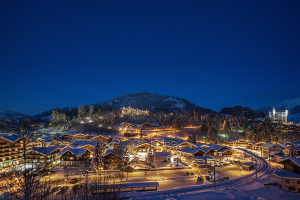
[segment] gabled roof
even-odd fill
[[[290,171],[280,170],[277,171],[276,172],[275,170],[274,175],[279,177],[282,178],[291,178],[300,179],[300,174],[294,173]]]
[[[29,141],[33,141],[25,136],[1,136],[2,138],[6,138],[5,139],[10,141],[13,142],[13,143],[17,141],[23,137],[27,138]]]
[[[231,149],[223,149],[217,152],[219,153],[223,153]]]
[[[58,149],[62,149],[61,150],[66,146],[61,146],[55,145],[57,146],[45,147],[37,147],[27,150],[26,152],[34,151],[42,154],[47,155]]]
[[[154,145],[146,142],[141,144],[140,144],[136,146],[136,148],[143,145],[147,144],[152,146],[156,148],[156,145]]]
[[[283,162],[289,159],[290,160],[294,163],[300,167],[300,158],[298,158],[286,156],[287,157],[285,157],[278,162],[279,163]]]
[[[77,140],[73,142],[70,146],[73,148],[78,148],[88,145],[95,146],[97,143],[97,141],[89,141],[81,140]],[[99,143],[102,147],[103,143],[103,142],[99,141]]]
[[[270,148],[277,145],[277,144],[270,143],[266,143],[262,145],[261,146],[261,147],[266,148]]]
[[[179,144],[183,142],[183,140],[175,138],[165,137],[164,136],[163,141],[164,143],[175,142]]]
[[[64,149],[56,156],[60,157],[65,153],[69,151],[70,152],[76,156],[76,157],[80,157],[87,151],[88,151],[87,149],[79,148],[75,149]]]
[[[203,151],[202,149],[196,148],[192,148],[194,149],[187,147],[185,147],[180,150],[177,151],[190,154],[193,154],[200,150]]]

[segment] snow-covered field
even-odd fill
[[[192,200],[199,200],[197,199],[206,200],[282,200],[300,200],[300,193],[291,193],[274,185],[270,186],[263,186],[263,183],[268,182],[273,176],[270,172],[265,178],[249,183],[239,186],[231,188],[221,189],[216,188],[216,190],[213,189],[182,193],[172,194],[161,196],[155,196],[155,192],[149,193],[149,197],[137,198],[131,198],[134,200],[140,199],[153,200],[187,200],[185,199]]]

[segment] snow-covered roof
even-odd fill
[[[293,162],[300,167],[300,158],[290,157],[291,156],[287,156],[283,158],[278,162],[282,162],[288,159],[289,159]]]
[[[22,136],[0,136],[12,142],[16,142],[18,140],[22,138]]]
[[[136,146],[136,148],[143,145],[147,144],[152,146],[155,147],[157,146],[152,144],[145,142],[143,143],[142,143]]]
[[[219,153],[223,153],[229,150],[230,149],[223,149],[219,151],[217,152]]]
[[[70,146],[73,148],[77,148],[82,147],[88,145],[95,146],[97,143],[97,141],[89,141],[81,140],[77,140],[73,142]],[[99,143],[102,147],[103,143],[103,142],[99,141]]]
[[[290,171],[280,170],[277,171],[276,172],[275,170],[274,175],[281,178],[289,178],[300,179],[300,174],[295,173]]]
[[[88,151],[87,149],[79,148],[75,149],[63,149],[60,153],[59,152],[57,156],[60,157],[65,153],[68,151],[72,153],[77,157],[81,157],[86,151]]]
[[[183,143],[181,142],[185,142],[183,140],[175,138],[168,137],[164,137],[163,140],[164,143],[176,142],[178,144]]]
[[[196,148],[192,148],[194,149],[187,147],[185,147],[180,150],[177,151],[184,153],[193,154],[200,150],[204,151],[202,149]]]
[[[56,146],[46,147],[38,147],[32,148],[28,150],[27,151],[27,152],[32,151],[34,151],[42,154],[47,155],[54,151],[58,149],[62,149],[66,146],[62,146],[54,145]]]
[[[266,148],[270,148],[277,145],[277,144],[270,143],[266,143],[262,145],[261,146],[261,147]]]
[[[171,152],[155,152],[151,155],[154,157],[165,157],[172,156]]]

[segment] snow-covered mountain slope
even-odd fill
[[[292,100],[288,100],[278,103],[280,104],[275,105],[275,108],[278,110],[288,110],[288,121],[294,121],[292,122],[297,123],[299,122],[300,114],[300,98],[297,98]],[[257,109],[257,110],[266,113],[264,114],[269,114],[269,111],[271,111],[273,107],[274,106],[267,106]]]
[[[298,99],[288,100],[284,101],[276,105],[279,109],[285,110],[289,110],[298,106],[300,106],[300,98],[296,98]]]
[[[6,119],[13,120],[11,119],[16,119],[28,117],[29,116],[22,113],[19,113],[14,111],[2,109],[0,107],[0,120]]]
[[[110,100],[98,102],[95,106],[111,108],[115,108],[130,107],[143,110],[147,110],[151,111],[156,110],[160,111],[173,112],[175,109],[180,111],[183,109],[190,111],[199,109],[202,113],[206,113],[213,112],[209,109],[205,109],[185,99],[166,95],[162,95],[153,93],[145,92],[138,92],[134,93],[122,95]]]

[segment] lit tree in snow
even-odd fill
[[[104,166],[103,161],[101,156],[103,152],[103,149],[98,140],[97,143],[95,146],[95,151],[92,158],[91,165],[91,169],[94,170],[100,169],[100,168]]]

